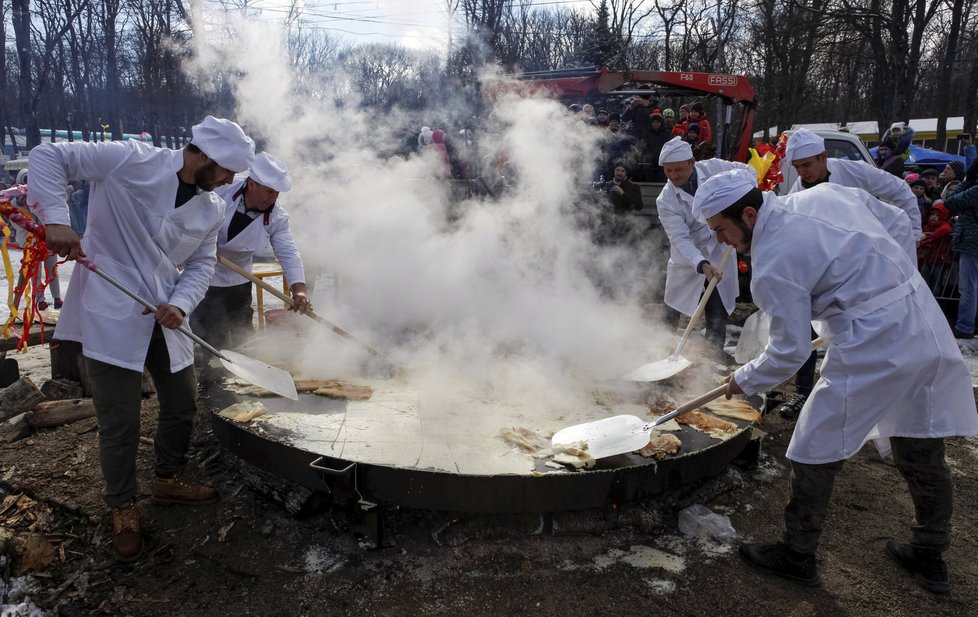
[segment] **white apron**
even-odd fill
[[[664,302],[670,307],[688,316],[694,312],[704,290],[705,276],[696,271],[696,267],[703,259],[718,267],[725,251],[725,246],[720,245],[706,223],[698,220],[692,214],[693,196],[667,182],[657,199],[658,217],[670,241],[670,254],[667,264]],[[735,309],[739,288],[737,260],[733,255],[725,267],[722,278],[716,289],[728,314]],[[735,168],[753,169],[744,164],[715,159],[695,163],[699,186],[711,176]]]
[[[213,272],[218,231],[222,217],[222,203],[213,192],[201,192],[179,208],[173,208],[179,182],[176,173],[183,165],[182,152],[159,148],[135,141],[101,143],[77,142],[39,145],[30,154],[29,190],[39,216],[45,224],[67,224],[69,220],[64,188],[68,178],[91,180],[88,224],[82,246],[89,258],[100,268],[154,304],[170,303],[189,315],[203,297]],[[153,315],[142,315],[143,307],[122,292],[81,266],[73,273],[54,337],[81,342],[84,356],[141,373],[155,322]],[[173,373],[193,363],[193,342],[180,332],[163,328]]]
[[[906,254],[877,219],[855,199],[846,204],[844,194],[825,184],[782,199],[767,194],[754,230],[752,290],[756,304],[772,316],[771,339],[763,354],[737,371],[734,377],[748,395],[764,391],[789,378],[810,354],[809,320],[816,320],[819,332],[830,340],[817,385],[800,413],[787,454],[789,459],[805,464],[819,464],[848,459],[869,440],[896,436],[920,438],[978,434],[978,418],[969,374],[942,312]]]

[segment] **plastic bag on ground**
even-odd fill
[[[711,537],[722,542],[731,542],[737,534],[730,521],[729,517],[715,513],[704,505],[694,504],[680,511],[679,516],[679,530],[686,535],[698,537]]]

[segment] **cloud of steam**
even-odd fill
[[[588,195],[601,133],[567,119],[556,101],[508,98],[493,109],[494,129],[479,136],[479,156],[493,162],[505,156],[513,186],[502,196],[452,201],[450,185],[438,179],[437,157],[387,158],[379,154],[397,139],[388,130],[401,121],[392,110],[360,110],[350,99],[338,108],[330,92],[343,78],[337,75],[319,85],[324,96],[295,96],[283,39],[269,24],[239,21],[223,24],[235,34],[224,40],[198,43],[199,52],[189,70],[200,76],[223,70],[235,74],[236,120],[270,152],[288,161],[295,186],[283,199],[308,272],[334,275],[341,284],[332,292],[321,284],[313,298],[319,313],[383,351],[420,381],[436,386],[483,387],[498,383],[514,390],[533,389],[542,398],[560,392],[587,391],[596,380],[613,378],[648,361],[668,357],[672,341],[643,313],[642,295],[655,277],[649,267],[665,268],[665,256],[650,257],[652,243],[626,248],[595,245],[590,230],[579,224],[595,214],[594,200]],[[362,350],[310,322],[303,339],[302,372],[319,377],[354,376],[364,357]],[[445,214],[454,208],[458,218],[450,222]]]

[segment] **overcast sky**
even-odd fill
[[[344,41],[357,42],[396,43],[412,49],[430,48],[436,50],[444,50],[447,46],[451,19],[444,0],[307,0],[304,4],[304,24],[323,29]],[[260,0],[251,6],[261,8],[268,19],[283,19],[292,0]],[[589,10],[591,5],[589,0],[518,0],[535,6],[546,7],[562,7]],[[460,31],[456,25],[456,35]]]

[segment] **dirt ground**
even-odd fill
[[[778,539],[788,480],[785,451],[793,426],[772,413],[765,417],[763,451],[759,465],[732,466],[721,476],[679,494],[584,514],[594,532],[533,534],[534,521],[394,509],[384,516],[389,547],[376,548],[363,519],[333,505],[299,520],[244,482],[243,462],[221,449],[211,432],[208,411],[201,408],[187,474],[215,484],[223,496],[217,504],[197,508],[153,506],[144,496],[142,506],[148,546],[135,564],[119,565],[110,555],[107,517],[102,503],[95,420],[87,420],[43,432],[0,449],[0,495],[17,504],[0,513],[0,526],[23,530],[28,524],[56,547],[55,562],[34,575],[15,576],[17,564],[5,559],[0,586],[5,615],[128,615],[133,616],[318,615],[620,615],[624,616],[747,615],[890,617],[978,615],[978,522],[977,439],[949,439],[948,456],[956,486],[953,546],[947,553],[953,592],[945,598],[922,591],[883,551],[887,537],[905,537],[912,517],[911,503],[901,476],[869,447],[850,461],[839,478],[818,559],[823,585],[813,590],[755,572],[740,560],[734,546],[741,541],[772,541]],[[740,537],[731,545],[682,535],[677,528],[676,510],[696,501],[729,516]],[[138,455],[142,489],[150,485],[152,446],[144,442]],[[142,435],[151,439],[155,426],[156,402],[145,400]],[[43,350],[38,350],[37,373],[44,372]]]

